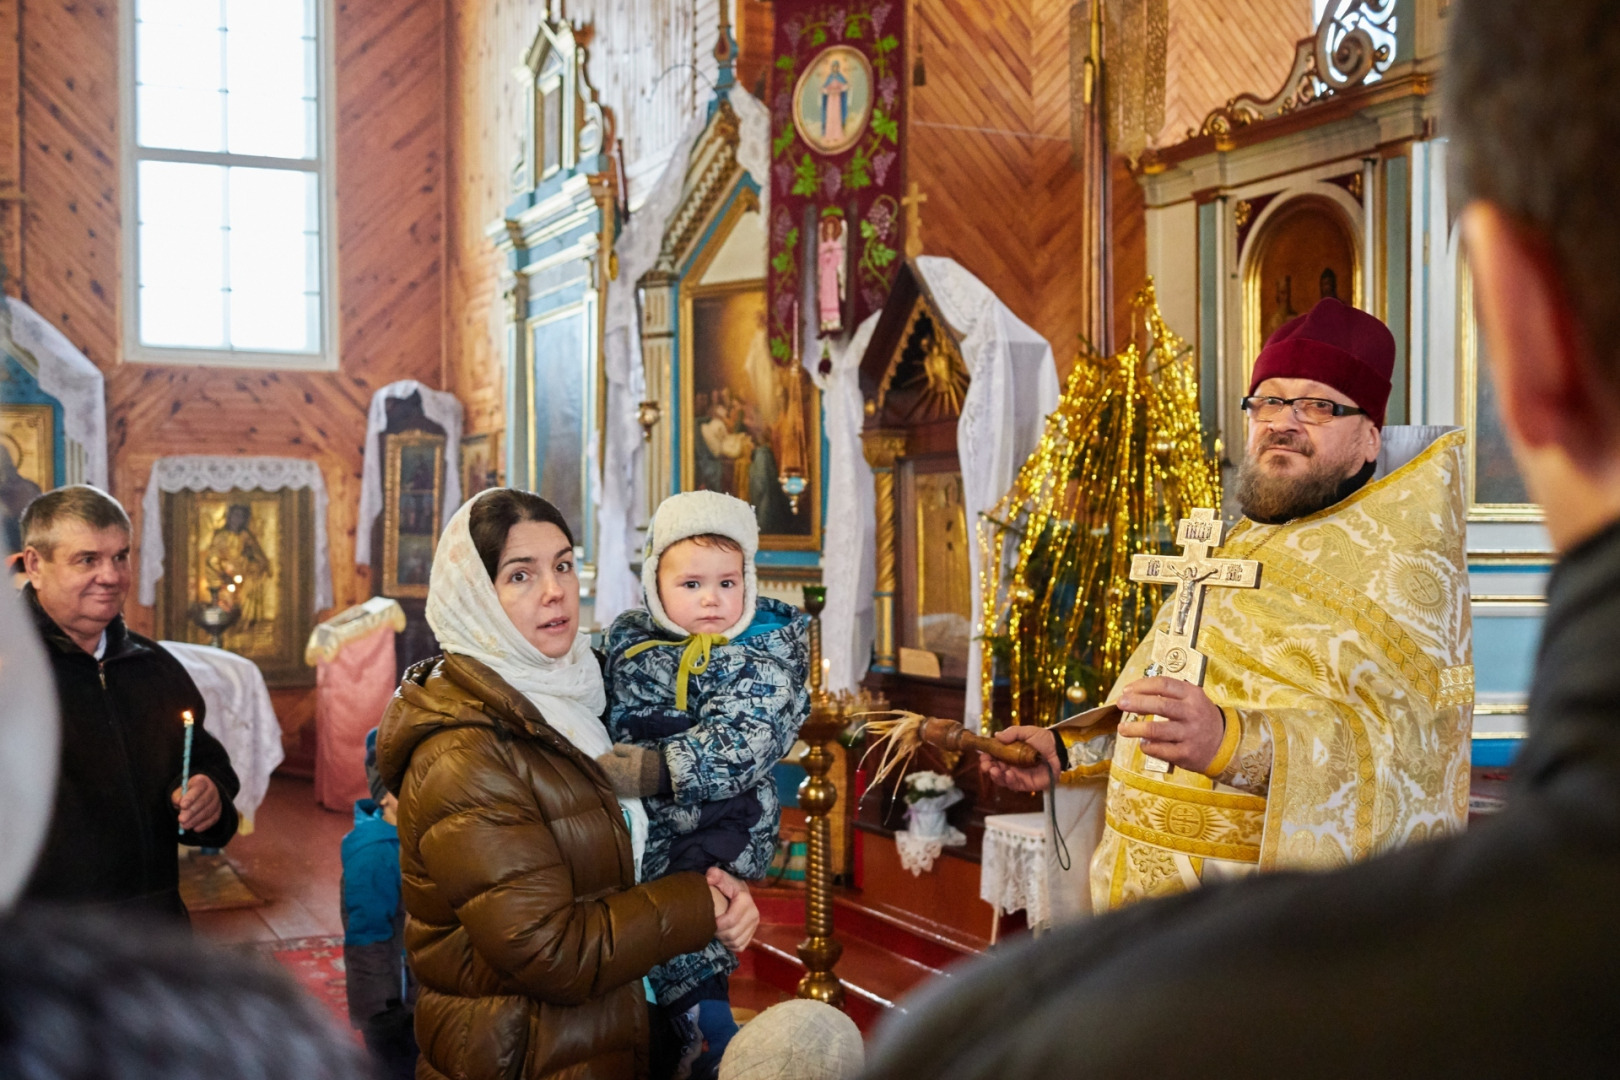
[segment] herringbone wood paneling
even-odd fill
[[[1264,100],[1278,90],[1293,61],[1296,41],[1313,33],[1310,0],[1169,0],[1169,34],[1167,46],[1166,121],[1155,142],[1161,146],[1179,142],[1213,110],[1240,93],[1252,93]]]
[[[445,74],[443,6],[436,2],[339,3],[336,12],[336,178],[340,370],[332,373],[242,371],[123,363],[119,350],[118,35],[115,5],[54,0],[23,0],[22,9],[23,175],[27,200],[23,234],[24,296],[105,371],[107,383],[112,488],[139,524],[140,503],[153,460],[164,455],[192,453],[293,456],[318,460],[331,498],[328,519],[336,603],[340,608],[369,596],[369,581],[353,562],[365,413],[372,392],[401,377],[439,386],[443,377],[443,191]],[[272,694],[285,733],[295,733],[313,714],[313,692],[285,689]],[[154,612],[131,603],[127,613],[133,627],[150,633]]]

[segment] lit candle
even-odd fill
[[[191,710],[183,710],[182,715],[184,727],[182,770],[181,804],[184,805],[189,785],[189,768],[193,737],[194,725],[194,717]],[[182,826],[177,829],[179,834],[183,835],[186,829]]]

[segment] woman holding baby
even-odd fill
[[[378,740],[378,767],[398,797],[407,949],[421,987],[415,1015],[422,1077],[545,1077],[636,1078],[649,1074],[649,1019],[644,976],[658,965],[717,939],[733,951],[745,948],[759,920],[746,886],[721,870],[679,873],[637,883],[648,822],[640,798],[620,798],[594,759],[610,752],[601,666],[579,624],[579,588],[571,529],[553,506],[532,493],[497,488],[474,497],[455,514],[439,541],[425,614],[444,654],[410,668],[385,715]]]

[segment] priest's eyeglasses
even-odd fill
[[[1271,396],[1250,395],[1242,398],[1241,407],[1254,421],[1267,422],[1278,419],[1286,409],[1292,409],[1294,415],[1305,423],[1317,425],[1328,423],[1337,418],[1352,415],[1365,415],[1366,411],[1358,407],[1315,397],[1300,397],[1287,399]]]

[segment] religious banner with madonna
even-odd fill
[[[772,145],[768,287],[771,355],[780,364],[802,359],[804,335],[838,337],[882,306],[900,263],[902,174],[899,136],[905,100],[903,72],[904,6],[896,0],[817,2],[782,0],[775,5],[775,59],[770,96]]]

